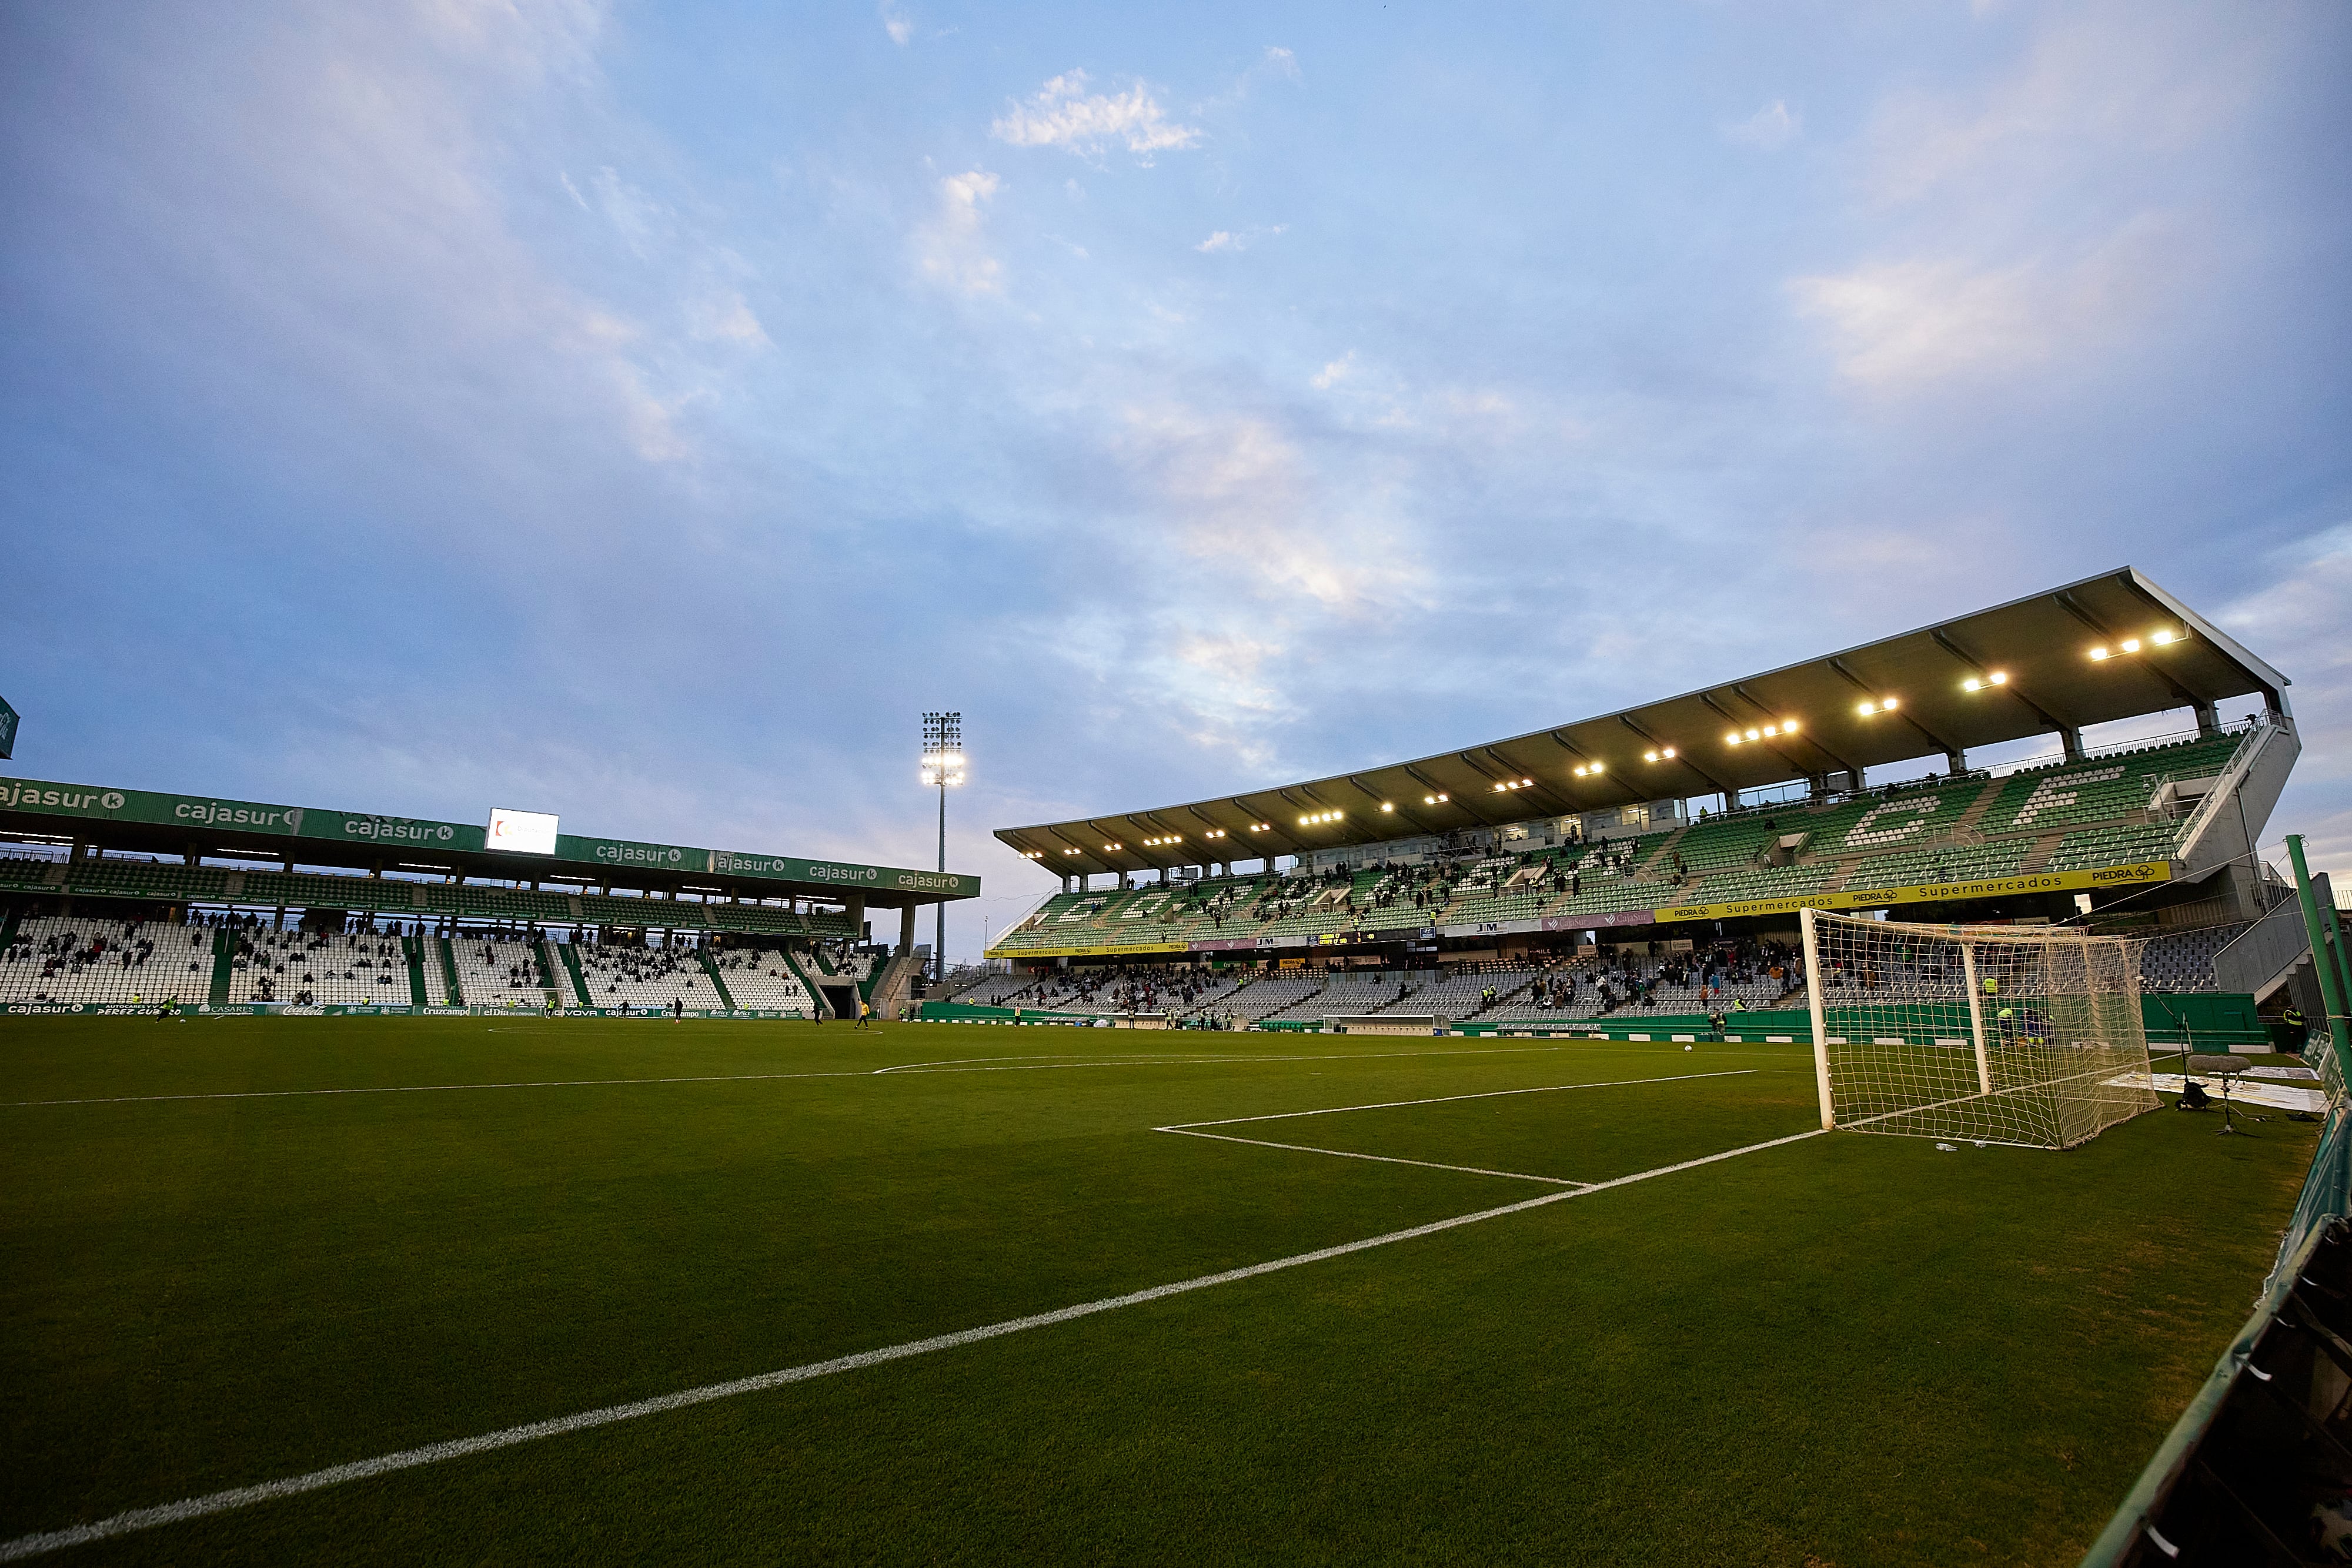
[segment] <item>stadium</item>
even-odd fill
[[[494,810],[485,825],[25,779],[0,785],[0,1024],[10,1042],[11,1561],[419,1560],[448,1557],[1834,1562],[2284,1560],[2334,1528],[2347,1288],[2344,981],[2331,889],[2260,852],[2300,746],[2285,674],[2129,568],[1795,664],[1496,742],[1225,797],[996,831],[1061,884],[960,972],[917,942],[919,913],[979,895],[978,875],[564,833],[556,816]]]
[[[2263,1040],[2254,1002],[2292,995],[2314,1017],[2321,1004],[2311,972],[2241,936],[2282,902],[2276,876],[2253,853],[2300,750],[2283,676],[2138,572],[2126,569],[1860,647],[1627,710],[1456,751],[1212,800],[1000,831],[1000,840],[1065,883],[989,951],[1011,968],[927,1009],[926,1017],[1114,1013],[1162,1023],[1363,1029],[1388,1013],[1509,1032],[1693,1030],[1717,1007],[1759,1012],[1755,1031],[1794,1027],[1779,1009],[1802,998],[1792,950],[1800,909],[1881,911],[1919,923],[2091,924],[2147,937],[2140,959],[2153,1026],[2177,1041],[2191,1030],[2221,1044]],[[2042,737],[2057,755],[2028,766],[1972,768],[1969,751]],[[2130,741],[2086,750],[2084,732],[2145,720]]]
[[[199,1012],[513,1012],[856,1019],[862,1008],[896,1014],[930,953],[914,942],[920,910],[979,893],[977,876],[563,834],[545,814],[499,812],[478,825],[24,779],[0,785],[0,887],[10,898],[0,946],[0,1008],[20,1012],[101,1012],[190,1004]],[[897,946],[873,944],[869,909],[897,911]]]

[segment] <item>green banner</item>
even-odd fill
[[[13,747],[21,717],[5,699],[0,699],[0,760],[13,757]]]
[[[96,821],[190,827],[261,835],[486,855],[486,826],[480,825],[25,779],[0,780],[0,812]],[[786,882],[839,890],[846,895],[872,893],[929,894],[951,898],[979,895],[980,877],[833,861],[816,861],[559,833],[553,855],[499,854],[495,858],[528,876],[527,868],[560,864],[616,871],[664,872]]]

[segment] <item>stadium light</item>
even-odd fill
[[[1784,718],[1780,725],[1784,734],[1792,734],[1797,732],[1799,728],[1799,722],[1793,718]],[[1670,749],[1668,755],[1672,755]]]
[[[2137,639],[2125,639],[2120,645],[2121,651],[2126,653],[2136,653],[2141,650],[2141,642]]]
[[[2175,640],[2176,633],[2168,629],[2161,629],[2152,632],[2149,640],[2158,645],[2166,645]]]
[[[2094,661],[2103,661],[2110,657],[2110,652],[2105,646],[2097,646],[2090,650],[2088,656]]]
[[[1754,741],[1760,738],[1759,728],[1750,727],[1745,731],[1745,738],[1749,741]]]
[[[1383,802],[1380,810],[1384,813],[1391,813],[1394,810],[1393,802]]]
[[[1741,737],[1738,732],[1733,731],[1727,734],[1726,740],[1727,745],[1737,747],[1741,742]]]
[[[938,871],[945,874],[945,804],[947,789],[965,783],[965,759],[961,746],[960,712],[925,712],[921,716],[921,782],[939,790]],[[936,906],[936,923],[932,958],[934,977],[944,981],[946,967],[944,932],[947,900],[941,899]]]

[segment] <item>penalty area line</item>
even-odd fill
[[[0,1543],[0,1562],[9,1562],[320,1490],[353,1482],[934,1353],[1368,1251],[1821,1136],[1823,1129],[1815,1129],[1597,1183],[1314,1250],[946,1334],[375,1457],[282,1479],[120,1513],[84,1524],[21,1536]]]
[[[1289,1113],[1278,1113],[1178,1124],[1152,1129],[1156,1131],[1177,1131],[1381,1109],[1402,1108],[1479,1099],[1608,1087],[1634,1086],[1709,1079],[1726,1076],[1758,1075],[1759,1069],[1742,1069],[1619,1081],[1599,1081],[1345,1106],[1328,1107]]]
[[[1578,1188],[1592,1185],[1570,1179],[1383,1155],[1303,1145],[1200,1131],[1185,1126],[1155,1127],[1153,1131],[1255,1146],[1486,1176]]]

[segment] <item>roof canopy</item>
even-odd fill
[[[2286,714],[2285,678],[2132,568],[2123,569],[1864,645],[1628,709],[1457,751],[1226,797],[1120,814],[997,831],[996,837],[1045,867],[1073,875],[1244,861],[1680,798],[1746,790],[1846,770],[1859,782],[1864,768],[2259,693],[2273,711]]]
[[[813,897],[891,908],[977,896],[978,876],[556,833],[548,854],[488,850],[485,826],[26,779],[0,779],[0,829],[156,852],[285,857],[299,864],[435,871],[504,880],[583,881],[632,887],[702,890],[754,897]]]

